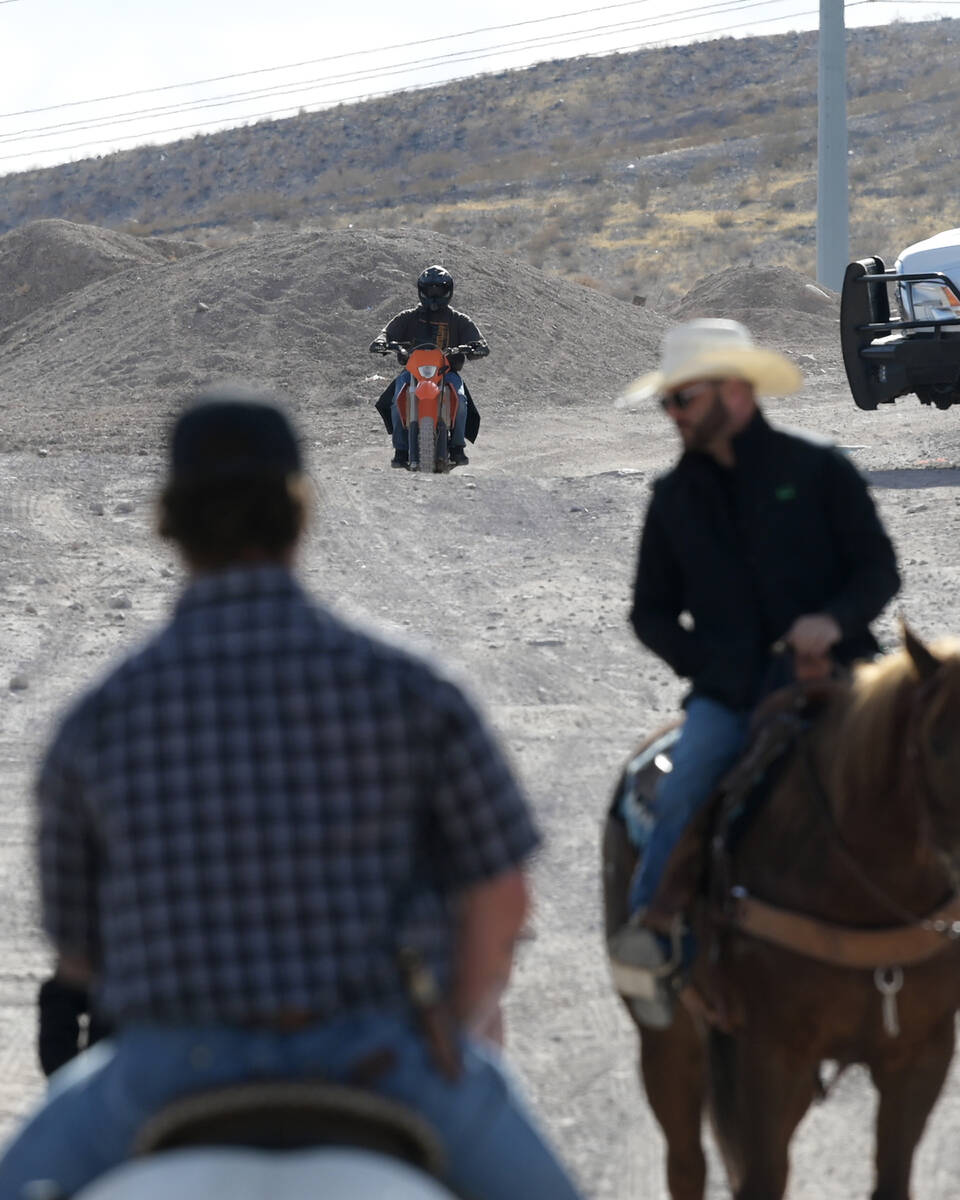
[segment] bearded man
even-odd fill
[[[771,426],[758,405],[758,396],[786,395],[799,389],[802,374],[787,357],[755,345],[745,327],[734,321],[703,319],[680,324],[665,335],[660,368],[636,382],[620,403],[626,408],[657,400],[679,434],[683,452],[675,467],[656,482],[642,532],[630,620],[639,640],[691,683],[681,735],[656,798],[656,821],[630,889],[631,921],[611,938],[609,949],[615,984],[641,1022],[660,1028],[670,1023],[669,944],[664,931],[648,928],[646,917],[671,854],[691,821],[744,748],[752,710],[782,678],[782,649],[788,650],[795,680],[825,679],[838,667],[873,655],[880,649],[868,626],[900,588],[895,556],[862,477],[842,452],[826,442]]]

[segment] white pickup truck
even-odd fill
[[[951,229],[910,246],[901,253],[890,271],[878,255],[853,262],[847,267],[842,288],[840,322],[843,359],[853,399],[859,408],[871,410],[914,392],[922,403],[944,409],[960,401],[960,229]],[[895,304],[891,303],[890,287],[895,287]]]

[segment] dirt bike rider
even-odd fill
[[[402,311],[392,318],[368,348],[371,353],[388,354],[387,343],[398,342],[416,346],[428,343],[443,349],[453,346],[468,345],[472,347],[466,358],[483,358],[489,353],[489,347],[475,323],[467,316],[450,307],[454,286],[454,279],[442,265],[431,265],[418,276],[417,286],[420,303],[416,308]],[[455,354],[448,357],[452,368],[446,379],[456,388],[460,399],[457,415],[451,432],[450,459],[456,465],[464,465],[469,461],[464,450],[465,437],[474,442],[480,418],[469,392],[459,374],[465,355]],[[397,400],[411,375],[403,369],[395,380],[385,389],[376,406],[393,441],[395,452],[391,465],[400,469],[408,465],[408,433],[400,417]],[[405,351],[397,351],[398,361],[404,367],[408,357]]]

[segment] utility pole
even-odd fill
[[[833,290],[840,290],[849,255],[848,229],[849,225],[846,97],[847,99],[844,0],[820,0],[818,103],[818,193],[817,216],[817,280]]]

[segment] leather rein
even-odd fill
[[[955,890],[947,902],[924,917],[908,912],[873,883],[834,827],[835,847],[859,885],[901,922],[891,927],[867,929],[840,925],[782,908],[753,897],[741,886],[730,886],[719,914],[720,923],[747,935],[832,966],[862,970],[873,970],[909,966],[925,962],[956,946],[960,937],[960,892]],[[801,733],[799,751],[803,758],[810,785],[822,808],[825,819],[833,824],[832,811],[826,791],[813,763],[808,740]],[[930,786],[922,767],[913,735],[908,755],[919,766],[923,790],[929,793]],[[912,714],[910,734],[915,734],[917,710]]]
[[[902,966],[916,965],[939,955],[960,939],[960,895],[955,894],[948,903],[927,916],[911,924],[882,929],[865,929],[837,925],[777,907],[752,897],[743,888],[734,888],[731,893],[732,907],[723,921],[741,932],[801,955],[833,966],[869,970],[895,965]]]

